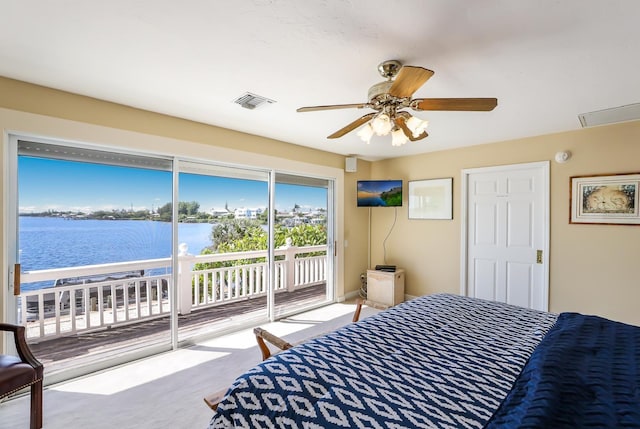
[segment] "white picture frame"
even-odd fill
[[[576,176],[570,178],[570,214],[569,223],[574,224],[640,225],[640,173],[625,174]]]
[[[411,181],[408,182],[408,215],[409,219],[426,219],[449,220],[453,219],[453,194],[452,196],[453,177],[447,178],[430,179]]]

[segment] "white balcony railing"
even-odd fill
[[[21,273],[21,283],[51,281],[56,286],[21,292],[19,311],[21,323],[27,327],[27,337],[31,342],[138,322],[143,320],[168,316],[171,310],[170,302],[172,279],[170,258],[34,271]],[[258,251],[203,255],[189,255],[184,248],[178,257],[177,306],[179,314],[189,314],[192,310],[215,306],[267,295],[267,251]],[[275,251],[276,259],[274,277],[275,293],[293,291],[299,288],[326,282],[327,274],[327,245],[301,247],[286,246]]]

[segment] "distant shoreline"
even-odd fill
[[[76,214],[72,215],[57,214],[37,213],[19,213],[19,217],[44,218],[51,218],[69,220],[88,220],[111,221],[144,221],[165,222],[170,223],[172,219],[164,219],[156,217],[119,217],[111,216],[107,217],[103,216],[79,215]],[[178,223],[204,223],[211,224],[218,223],[217,221],[213,222],[209,219],[189,219],[187,220],[179,220]]]

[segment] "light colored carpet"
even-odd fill
[[[228,387],[238,375],[260,362],[261,356],[250,328],[204,342],[191,347],[137,361],[123,366],[47,388],[44,392],[44,429],[67,429],[190,428],[206,428],[213,413],[203,402],[203,397],[211,393]],[[355,305],[341,303],[314,310],[270,324],[261,325],[276,335],[283,336],[293,344],[332,330],[351,322]],[[0,429],[20,429],[29,427],[29,397],[27,395],[0,403]],[[370,308],[363,308],[361,319],[377,311]]]

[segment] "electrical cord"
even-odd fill
[[[394,213],[394,220],[392,225],[388,233],[383,242],[383,256],[384,264],[387,264],[386,255],[386,242],[390,235],[396,223],[397,219],[397,208],[396,206]]]
[[[367,273],[361,273],[360,277],[361,285],[359,292],[360,299],[361,298],[366,299],[367,297]]]

